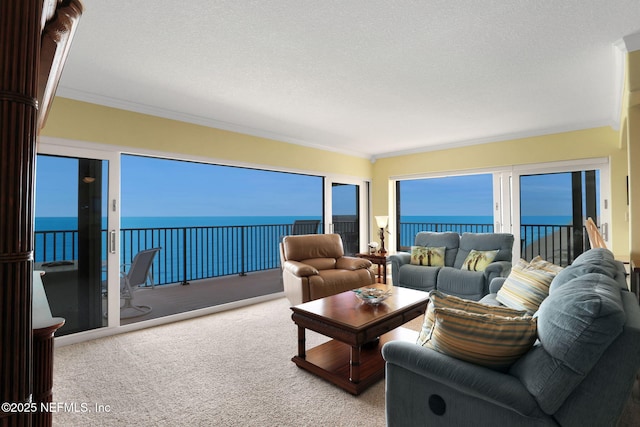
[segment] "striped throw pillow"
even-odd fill
[[[550,262],[545,260],[540,256],[538,255],[530,261],[529,265],[530,265],[545,271],[556,274],[563,270],[563,267],[554,264]]]
[[[496,300],[506,306],[519,310],[526,310],[528,314],[532,314],[536,312],[539,306],[549,293],[549,285],[557,273],[551,270],[548,265],[542,265],[538,262],[530,263],[521,259],[512,269],[509,275],[502,286],[497,293]]]
[[[525,310],[516,310],[508,307],[486,304],[475,301],[463,299],[452,295],[448,295],[436,290],[434,290],[429,293],[430,300],[427,308],[422,326],[417,342],[420,345],[424,345],[431,333],[435,321],[434,308],[447,308],[461,310],[471,313],[482,314],[492,314],[507,317],[519,317],[527,314]]]
[[[511,317],[505,317],[492,314],[477,314],[449,308],[436,308],[434,312],[435,318],[435,324],[425,346],[452,357],[497,370],[505,370],[515,362],[531,348],[537,339],[537,319],[531,316]]]

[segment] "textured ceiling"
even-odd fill
[[[426,0],[404,1],[382,0],[193,0],[186,2],[163,0],[84,0],[85,9],[57,92],[60,96],[301,144],[373,158],[396,154],[608,125],[618,126],[622,77],[621,50],[614,46],[622,40],[636,40],[640,29],[640,2],[636,0],[548,0],[528,1]]]

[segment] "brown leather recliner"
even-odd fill
[[[284,291],[291,304],[295,305],[332,295],[356,288],[373,284],[375,280],[375,274],[370,270],[371,262],[365,259],[345,256],[341,237],[337,234],[316,234],[312,235],[285,236],[280,245]]]

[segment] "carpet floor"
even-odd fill
[[[297,350],[297,329],[290,317],[289,303],[284,297],[270,301],[202,317],[89,341],[55,348],[53,401],[59,404],[59,411],[53,414],[53,426],[365,426],[370,427],[385,426],[384,398],[385,384],[383,379],[356,397],[299,368],[290,360]],[[637,382],[617,427],[640,426],[640,387]],[[320,344],[329,338],[307,330],[307,348]],[[404,326],[419,331],[422,320],[420,316]]]
[[[53,426],[279,426],[385,426],[383,379],[357,397],[299,368],[290,360],[297,350],[297,329],[292,321],[288,302],[284,297],[270,301],[203,317],[61,347],[55,348],[53,401],[68,404],[53,415]],[[328,340],[324,336],[307,331],[307,349]],[[418,318],[407,325],[417,330],[423,320]]]

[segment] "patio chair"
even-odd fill
[[[146,284],[150,280],[153,286],[153,279],[151,275],[151,269],[154,257],[159,252],[161,248],[154,248],[138,252],[135,256],[128,271],[121,271],[120,287],[121,297],[124,301],[124,305],[121,308],[121,318],[128,318],[141,316],[152,312],[152,307],[145,305],[137,305],[133,303],[135,291],[141,286]]]
[[[295,220],[292,226],[292,230],[291,235],[318,234],[318,227],[320,223],[320,220]]]

